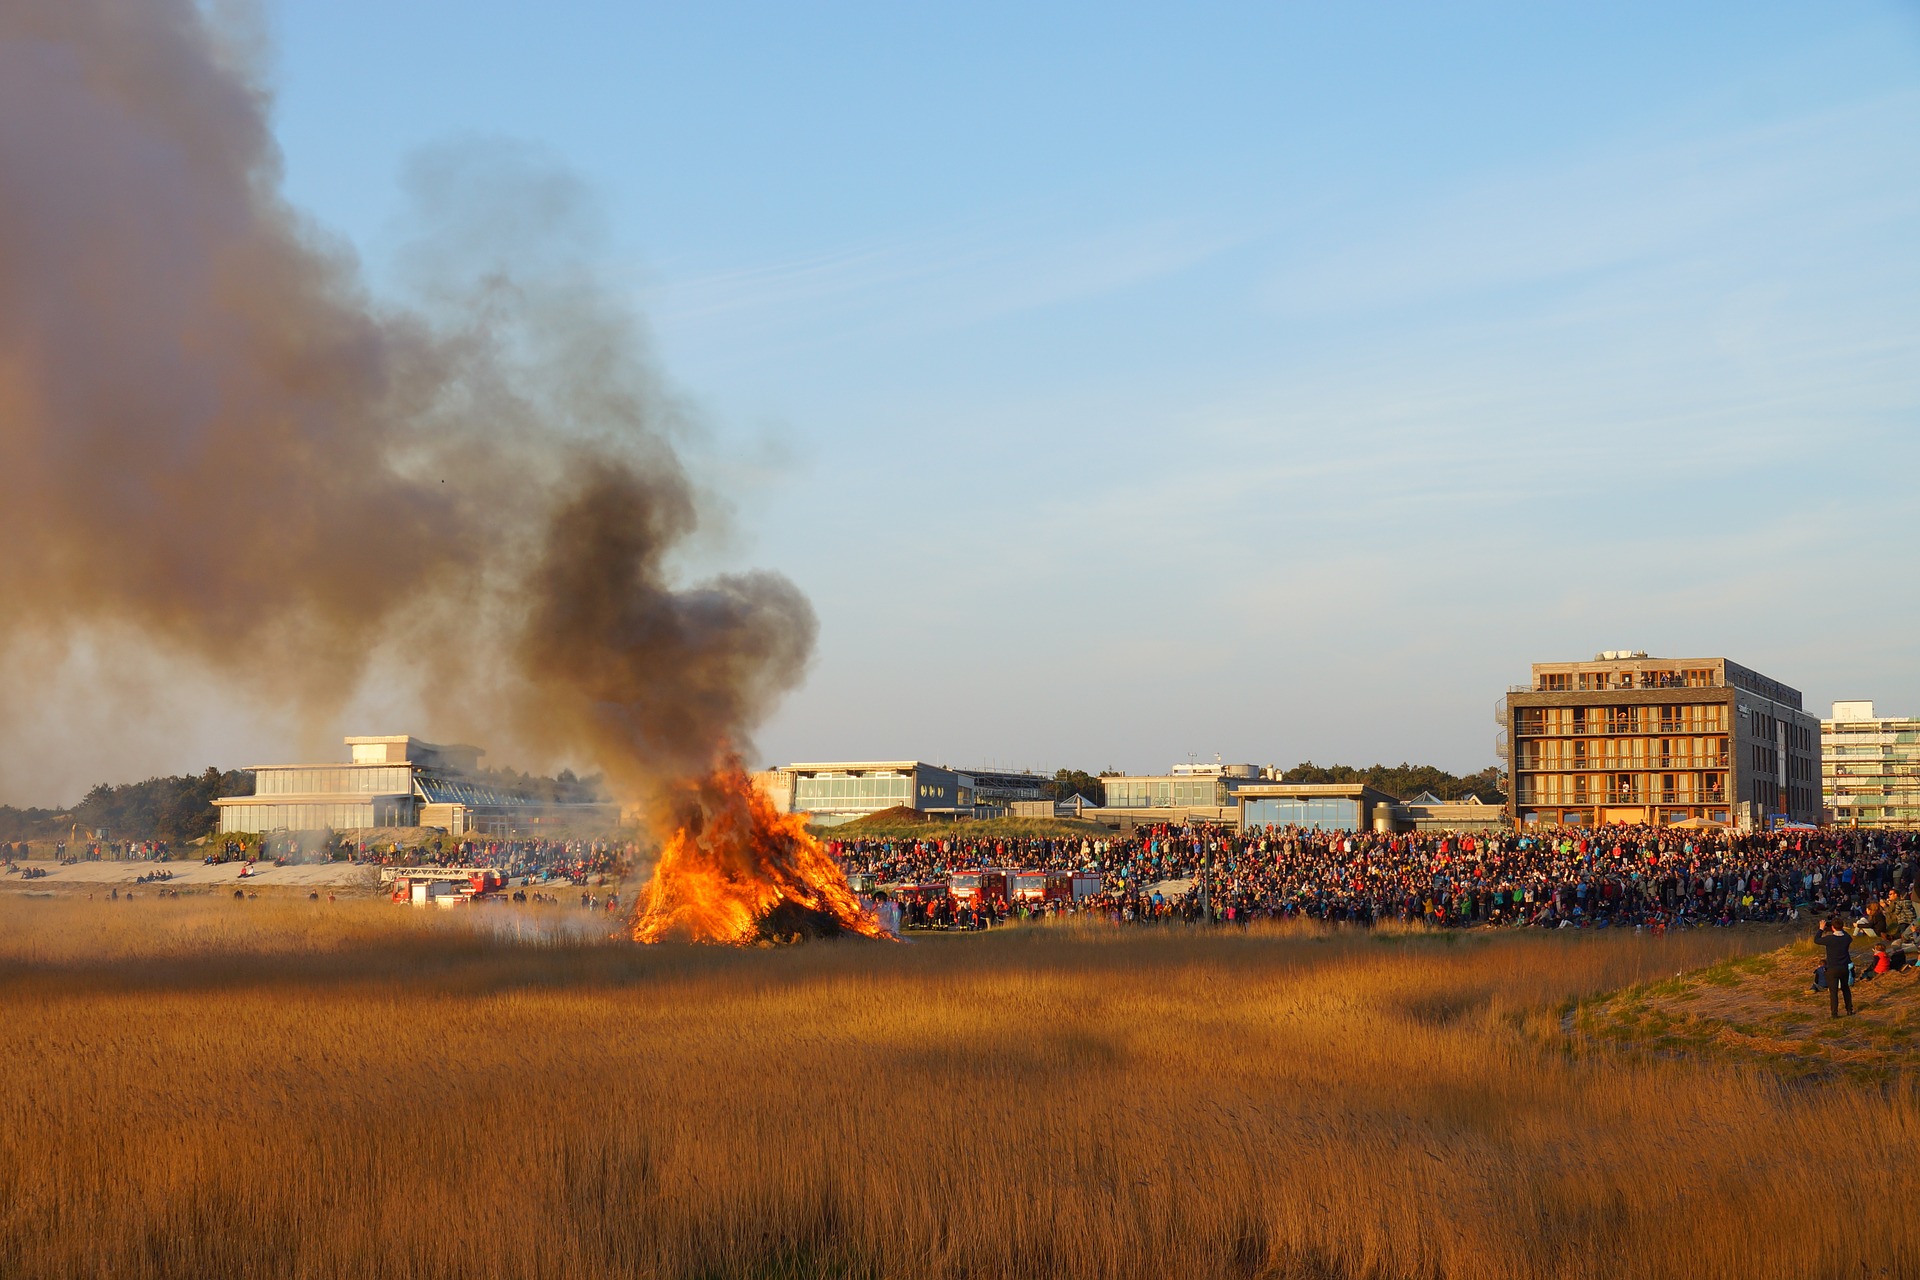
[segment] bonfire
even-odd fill
[[[780,813],[737,765],[728,765],[681,793],[674,807],[675,822],[639,904],[631,930],[635,941],[651,944],[671,939],[736,945],[850,934],[878,938],[890,937],[873,913],[863,908],[836,862],[807,831],[804,815]]]

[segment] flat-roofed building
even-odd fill
[[[1012,811],[1010,806],[1051,800],[1052,778],[1026,771],[968,767],[959,771],[972,779],[976,810]]]
[[[1511,824],[1504,804],[1486,802],[1472,794],[1453,800],[1443,800],[1428,792],[1399,802],[1392,807],[1395,829],[1425,831],[1489,831],[1507,829]]]
[[[1115,816],[1122,813],[1157,821],[1169,820],[1175,810],[1217,819],[1232,814],[1235,790],[1246,783],[1267,777],[1272,770],[1251,764],[1205,764],[1187,763],[1174,765],[1161,775],[1114,775],[1101,777],[1102,808]]]
[[[1920,717],[1878,716],[1872,701],[1843,701],[1832,704],[1832,718],[1821,721],[1821,766],[1824,803],[1835,825],[1870,828],[1920,829]]]
[[[1333,831],[1394,830],[1395,797],[1363,783],[1296,783],[1269,781],[1249,781],[1232,791],[1241,831],[1252,831],[1267,827]]]
[[[436,744],[407,735],[346,737],[351,758],[344,762],[249,766],[256,786],[253,795],[216,798],[222,832],[253,833],[427,826],[455,834],[516,834],[529,827],[571,821],[615,821],[618,806],[595,803],[555,803],[495,785],[477,772],[481,748],[458,744]]]
[[[931,815],[952,818],[973,817],[976,806],[975,780],[970,773],[915,760],[790,763],[755,775],[755,782],[779,808],[784,798],[786,811],[807,814],[811,823],[833,825],[892,808],[907,808]]]
[[[1752,827],[1780,821],[1815,822],[1820,810],[1819,722],[1803,710],[1800,691],[1724,658],[1661,659],[1636,651],[1606,651],[1589,662],[1535,663],[1530,683],[1510,689],[1501,715],[1510,748],[1509,818],[1522,824],[1697,823]]]

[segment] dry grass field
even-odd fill
[[[428,914],[377,903],[145,897],[118,903],[1,895],[0,1273],[8,1276],[775,1277],[846,1276],[1782,1277],[1920,1275],[1920,1113],[1912,1081],[1791,1083],[1764,1069],[1667,1054],[1585,1049],[1562,1033],[1574,1000],[1777,948],[1779,936],[1708,931],[1670,938],[1033,929],[894,945],[849,942],[773,950],[645,949],[554,931],[505,907]]]

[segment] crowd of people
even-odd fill
[[[955,826],[916,837],[829,840],[826,847],[858,888],[894,902],[908,928],[970,929],[1044,915],[1091,915],[1122,923],[1167,921],[1235,923],[1295,917],[1338,922],[1422,921],[1436,926],[1637,927],[1653,929],[1836,917],[1867,922],[1879,937],[1895,936],[1914,921],[1920,901],[1920,833],[1830,829],[1752,832],[1638,826],[1406,833],[1163,824],[1105,835],[982,838]],[[643,857],[630,842],[539,839],[444,839],[420,848],[344,843],[327,854],[370,865],[493,868],[523,887],[564,883],[580,889],[620,882]],[[1044,896],[949,893],[948,882],[957,872],[987,870],[1089,873],[1069,897],[1058,879]],[[268,850],[242,838],[228,838],[207,850],[208,861],[258,857]],[[165,858],[160,842],[131,842],[111,851],[123,857]],[[588,894],[582,905],[601,909],[599,896]],[[14,872],[13,848],[0,851]]]
[[[66,866],[86,862],[108,860],[166,860],[169,846],[163,841],[137,842],[95,842],[80,847],[77,852],[70,853],[67,840],[58,840],[42,846],[59,865]],[[33,843],[28,841],[0,842],[0,861],[7,865],[25,861],[33,857]]]
[[[960,928],[960,905],[941,906],[927,890],[959,871],[988,867],[1050,871],[1089,869],[1101,874],[1100,892],[1069,901],[970,905],[973,926],[994,923],[989,914],[1100,913],[1118,922],[1170,920],[1234,922],[1299,917],[1360,923],[1417,920],[1440,926],[1666,927],[1800,919],[1809,914],[1913,919],[1920,834],[1845,830],[1750,832],[1643,827],[1508,831],[1387,833],[1265,828],[1241,832],[1211,825],[1162,825],[1104,838],[977,839],[950,832],[923,838],[833,841],[828,848],[852,877],[907,898],[907,924]]]
[[[639,846],[626,842],[534,839],[471,840],[412,849],[359,850],[357,860],[385,866],[421,866],[494,868],[510,879],[546,882],[563,881],[580,887],[603,879],[618,880],[626,875],[635,862]]]
[[[639,847],[630,842],[514,838],[452,840],[442,837],[425,844],[404,845],[397,841],[338,840],[331,844],[298,843],[298,837],[229,836],[207,850],[206,863],[271,861],[274,865],[335,860],[360,865],[391,867],[495,868],[507,878],[547,883],[564,882],[577,886],[625,876],[635,862]]]

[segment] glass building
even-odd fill
[[[754,783],[784,812],[806,813],[815,824],[832,825],[893,808],[904,808],[944,816],[972,816],[977,806],[976,785],[972,774],[919,761],[797,762],[754,775]]]
[[[1272,770],[1249,764],[1217,764],[1189,764],[1176,765],[1163,775],[1116,775],[1101,777],[1103,808],[1125,810],[1180,809],[1229,809],[1234,803],[1234,792],[1238,787],[1267,775]]]
[[[1873,701],[1834,702],[1831,718],[1821,722],[1821,767],[1824,804],[1836,825],[1867,828],[1920,829],[1920,717],[1878,717]]]
[[[1308,829],[1350,831],[1361,829],[1360,801],[1356,799],[1336,798],[1276,798],[1247,799],[1242,808],[1243,820],[1249,828],[1294,826]]]
[[[614,820],[619,810],[611,805],[555,804],[499,788],[476,776],[481,749],[472,746],[435,744],[406,735],[346,738],[350,760],[336,763],[250,766],[255,781],[252,795],[216,798],[221,832],[347,831],[386,827],[433,826],[455,834],[511,834],[522,825],[564,819]]]
[[[1242,831],[1290,827],[1320,831],[1363,831],[1396,829],[1395,798],[1363,783],[1290,783],[1255,780],[1237,788],[1234,793]]]

